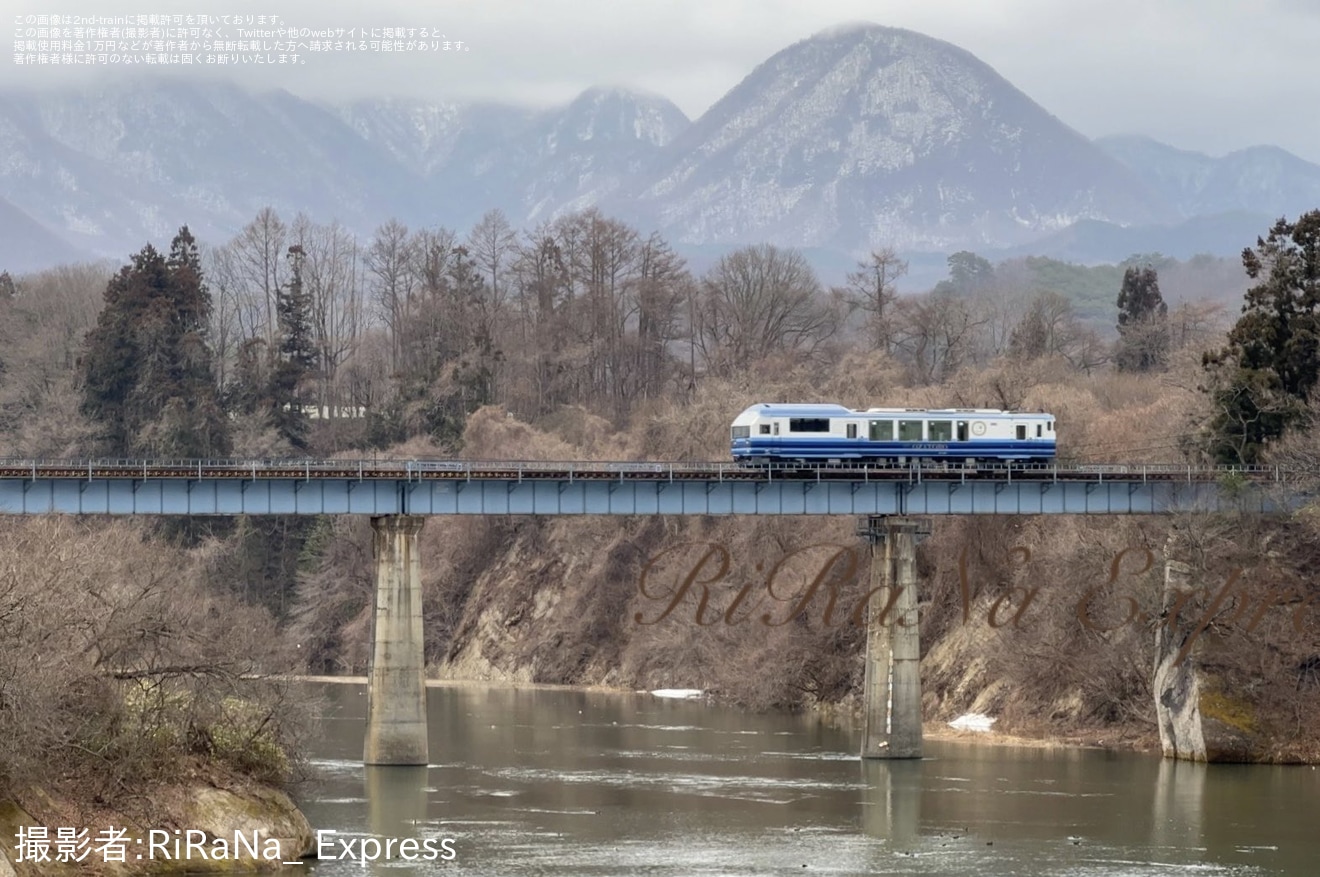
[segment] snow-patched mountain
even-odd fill
[[[860,249],[876,245],[929,249],[1007,246],[1089,217],[1125,223],[1160,220],[1166,211],[1129,171],[1036,104],[974,56],[950,44],[909,31],[871,25],[854,25],[825,31],[785,49],[762,64],[697,121],[668,149],[668,166],[636,191],[658,222],[683,241],[708,243],[754,240]]]
[[[544,108],[381,98],[340,105],[165,76],[84,89],[0,91],[0,268],[31,269],[62,251],[123,259],[149,242],[163,247],[185,222],[204,243],[223,244],[268,205],[289,221],[300,211],[321,224],[337,220],[364,240],[391,217],[413,228],[445,226],[464,234],[485,212],[500,207],[515,226],[526,228],[590,205],[645,232],[658,229],[686,253],[716,254],[738,245],[770,242],[802,248],[832,275],[876,245],[929,253],[969,249],[985,254],[1048,239],[1069,252],[1098,252],[1129,245],[1140,229],[1169,229],[1163,240],[1184,250],[1215,252],[1257,215],[1293,214],[1320,204],[1320,168],[1272,147],[1253,148],[1218,160],[1129,137],[1093,145],[967,52],[921,34],[872,25],[854,25],[823,32],[771,56],[694,123],[664,97],[617,88],[591,88],[563,107]]]
[[[267,204],[291,219],[299,210],[322,221],[353,216],[388,216],[392,210],[408,209],[417,189],[402,168],[325,109],[280,90],[256,96],[234,86],[217,83],[187,83],[163,80],[150,83],[121,84],[86,90],[0,95],[0,194],[76,246],[121,258],[149,241],[166,242],[181,225],[188,224],[199,237],[222,243]]]
[[[339,110],[340,117],[366,141],[384,150],[411,172],[424,179],[442,175],[450,168],[477,163],[520,137],[540,114],[529,109],[490,103],[465,104],[404,98],[375,98],[358,101]]]
[[[1282,215],[1293,216],[1320,206],[1320,167],[1277,147],[1255,146],[1217,158],[1198,152],[1178,149],[1143,136],[1117,136],[1098,139],[1096,144],[1131,169],[1184,217],[1245,211],[1276,217]]]
[[[437,215],[450,225],[465,226],[488,209],[498,206],[519,222],[534,223],[593,205],[648,168],[663,148],[691,123],[673,103],[662,97],[622,88],[591,88],[566,106],[537,112],[494,104],[432,104],[422,101],[362,101],[344,110],[343,118],[367,140],[379,144],[411,170],[426,178],[436,197]]]
[[[516,152],[521,162],[513,188],[519,200],[516,212],[532,223],[601,203],[631,180],[649,170],[664,148],[691,124],[688,118],[673,103],[664,98],[623,89],[593,88],[582,94],[567,107],[543,116],[527,135]]]

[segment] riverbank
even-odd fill
[[[195,759],[171,781],[144,785],[114,807],[33,786],[0,800],[0,877],[36,877],[91,874],[120,877],[298,871],[303,857],[314,853],[314,834],[309,821],[285,792]]]
[[[954,726],[947,721],[928,720],[923,723],[923,738],[933,740],[1031,748],[1065,748],[1148,753],[1160,753],[1159,737],[1154,731],[1144,734],[1115,728],[1057,729],[1042,728],[1035,732],[1019,730],[1008,732],[996,730],[993,726],[972,728]],[[651,691],[596,685],[570,685],[497,680],[426,679],[426,687],[453,689],[488,688],[517,690],[576,691],[612,694],[655,694]],[[807,712],[831,724],[851,728],[859,726],[861,718],[860,708],[850,700],[839,704],[821,704]],[[341,676],[307,675],[292,678],[305,682],[353,685],[367,685],[367,676]]]

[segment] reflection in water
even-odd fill
[[[428,768],[424,766],[365,766],[365,788],[368,804],[368,828],[371,837],[404,839],[421,837],[420,827],[426,822]],[[406,865],[400,870],[391,869],[390,874],[407,875],[419,872]]]
[[[909,849],[918,842],[922,794],[924,787],[923,761],[919,759],[890,761],[878,760],[861,760],[861,770],[863,786],[862,815],[862,830],[869,836],[888,840],[894,849]]]
[[[801,716],[761,715],[640,695],[567,690],[443,687],[430,690],[431,753],[436,762],[422,768],[361,767],[364,700],[359,685],[323,685],[330,704],[315,762],[322,783],[301,796],[312,825],[360,837],[432,839],[456,838],[456,860],[372,865],[324,861],[306,869],[319,877],[350,875],[656,875],[662,877],[789,874],[1015,875],[1019,877],[1290,877],[1311,874],[1320,845],[1312,824],[1313,802],[1320,799],[1320,772],[1301,769],[1179,765],[1152,757],[1066,749],[1033,749],[928,741],[925,760],[859,762],[857,732]]]
[[[1154,791],[1151,825],[1151,844],[1152,848],[1183,849],[1204,849],[1204,839],[1201,820],[1205,785],[1210,766],[1200,764],[1161,759]]]

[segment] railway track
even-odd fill
[[[1087,464],[1055,465],[1032,463],[1009,466],[950,466],[946,468],[844,463],[812,466],[773,464],[752,469],[733,463],[655,462],[433,461],[425,460],[393,461],[287,460],[264,461],[220,460],[143,461],[135,460],[26,460],[0,459],[0,479],[42,480],[67,479],[317,480],[332,479],[412,481],[433,480],[554,480],[771,481],[781,479],[829,481],[1014,481],[1215,481],[1234,478],[1254,482],[1294,481],[1301,473],[1279,467],[1198,467],[1179,464]]]

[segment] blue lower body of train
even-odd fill
[[[862,439],[801,439],[790,437],[735,438],[732,443],[733,461],[744,463],[818,461],[849,461],[944,460],[960,462],[970,459],[981,461],[1027,461],[1050,462],[1056,457],[1056,442],[1050,439],[1018,440],[1008,439],[938,442],[869,441]]]

